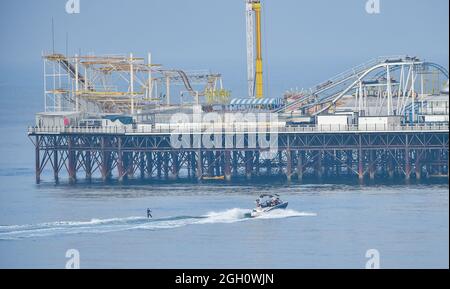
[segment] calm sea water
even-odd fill
[[[68,249],[78,249],[82,268],[337,268],[364,268],[367,261],[365,255],[368,249],[378,249],[382,268],[449,268],[449,201],[448,184],[396,185],[374,185],[368,186],[324,184],[287,185],[282,183],[242,183],[230,185],[196,184],[141,183],[124,186],[93,184],[80,184],[76,186],[61,185],[55,186],[50,182],[34,185],[34,150],[25,133],[26,126],[33,122],[34,112],[39,111],[42,101],[39,90],[1,86],[0,125],[0,268],[64,268],[67,261],[65,254]],[[289,210],[254,219],[246,217],[259,193],[280,193],[289,203]],[[153,219],[146,220],[146,207],[153,209]],[[44,179],[52,180],[48,174]]]

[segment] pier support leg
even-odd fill
[[[41,175],[40,156],[40,137],[38,136],[36,136],[35,153],[35,164],[36,184],[40,184],[41,180]]]
[[[239,155],[237,151],[233,151],[233,158],[232,162],[233,168],[233,176],[236,177],[239,175],[238,168],[238,159]]]
[[[139,162],[140,176],[141,180],[145,179],[145,163],[146,165],[145,160],[145,155],[142,151],[140,154],[139,152]]]
[[[191,153],[190,151],[191,168],[191,178],[195,178],[197,170],[196,161],[196,154],[193,150]]]
[[[370,151],[370,162],[369,177],[372,182],[375,178],[376,168],[376,151]]]
[[[221,170],[221,162],[222,164],[221,157],[221,153],[218,151],[216,151],[215,154],[215,174],[216,176],[220,176],[222,175]]]
[[[298,151],[297,154],[297,167],[296,174],[297,172],[298,181],[301,182],[303,181],[303,169],[304,171],[303,164],[303,153],[302,151]]]
[[[153,157],[151,152],[147,152],[146,155],[146,160],[147,164],[146,171],[148,178],[152,179],[153,169]]]
[[[127,172],[126,175],[127,179],[133,179],[134,177],[135,158],[135,157],[138,153],[133,152],[129,152],[128,154],[127,152],[126,164],[126,168]],[[139,157],[138,155],[137,157]]]
[[[196,165],[197,163],[197,170],[196,168],[197,177],[198,181],[201,181],[203,177],[203,164],[202,151],[198,151],[197,156]]]
[[[314,154],[316,154],[316,167],[315,172],[316,170],[316,175],[317,179],[322,180],[323,176],[323,172],[322,157],[322,152],[320,151],[318,151]]]
[[[292,178],[292,154],[291,150],[287,150],[286,154],[287,158],[286,175],[288,183],[289,182],[291,182]]]
[[[105,137],[101,137],[101,174],[102,180],[103,182],[107,182],[111,176],[111,152],[106,150],[109,143],[109,139],[108,141]]]
[[[338,177],[340,176],[341,172],[341,162],[342,160],[341,151],[335,151],[335,176]]]
[[[213,175],[214,177],[214,153],[210,151],[208,151],[206,152],[207,168],[208,176],[212,177]]]
[[[261,152],[257,151],[255,153],[255,175],[258,176],[260,175],[260,153]]]
[[[407,182],[410,180],[411,174],[411,169],[410,156],[410,152],[408,148],[405,151],[405,155],[404,159],[405,163],[405,178]]]
[[[124,158],[124,154],[122,151],[122,141],[119,137],[118,143],[118,147],[117,156],[118,154],[117,162],[118,180],[119,182],[123,182],[124,180],[125,175],[124,162],[125,162]]]
[[[59,182],[59,165],[58,150],[55,149],[53,152],[53,166],[54,180],[57,185]],[[56,142],[54,143],[55,147],[57,146]],[[56,137],[55,138],[56,140]]]
[[[187,166],[187,171],[188,179],[191,179],[192,177],[192,163],[191,165],[192,160],[191,153],[189,152],[187,152],[186,158],[187,158],[186,162],[187,162],[186,168]]]
[[[224,169],[225,177],[226,181],[230,182],[231,180],[231,153],[230,151],[226,151],[225,153],[224,162]]]
[[[89,183],[92,179],[92,160],[91,153],[90,151],[86,151],[85,156],[85,161],[86,175],[86,179]]]
[[[353,151],[349,150],[346,153],[346,158],[347,174],[349,177],[353,175],[354,175],[353,170]]]
[[[169,177],[169,154],[168,152],[164,152],[163,156],[164,160],[163,166],[164,172],[164,178],[167,180]]]
[[[387,161],[387,165],[388,177],[391,181],[392,180],[394,179],[395,172],[393,156],[392,157],[392,152],[388,151],[386,155]]]
[[[157,170],[157,178],[160,179],[162,178],[162,154],[161,152],[157,152],[156,162]]]
[[[272,174],[272,161],[271,159],[267,159],[266,158],[265,163],[267,174],[267,176],[271,176]]]
[[[364,153],[365,153],[360,147],[358,155],[358,177],[360,182],[363,182],[364,180]]]
[[[415,174],[416,180],[421,180],[422,174],[422,169],[421,158],[422,152],[418,150],[416,150],[415,168]]]
[[[245,160],[246,172],[246,176],[247,180],[251,180],[253,172],[253,152],[249,151],[246,151],[245,154]]]
[[[333,167],[333,162],[330,158],[326,151],[323,151],[322,158],[322,169],[323,175],[326,179],[327,178],[330,176],[330,171],[332,171]]]
[[[279,175],[283,175],[283,157],[281,149],[278,153],[278,173]]]
[[[172,173],[171,177],[173,180],[177,180],[179,176],[179,158],[178,153],[174,152],[171,153],[172,159]]]
[[[74,149],[74,142],[73,137],[68,137],[68,165],[69,183],[73,185],[76,181],[77,159],[77,154],[75,150]]]

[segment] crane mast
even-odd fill
[[[261,13],[261,4],[260,0],[246,0],[246,15],[247,37],[247,58],[248,80],[248,89],[249,97],[255,97],[259,99],[263,98],[263,74],[262,51]],[[255,50],[256,52],[256,59],[255,56]]]

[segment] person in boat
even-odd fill
[[[280,204],[281,204],[281,200],[280,200],[279,196],[273,196],[271,200],[271,204],[272,206],[276,206]]]
[[[152,216],[151,212],[152,212],[148,207],[147,212],[147,217],[148,219],[152,218]]]

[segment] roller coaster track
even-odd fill
[[[63,69],[68,72],[73,79],[76,79],[77,77],[77,73],[75,67],[69,62],[67,58],[61,58],[59,61],[60,64]],[[78,74],[78,81],[84,88],[84,86],[86,83],[86,81],[83,75],[79,73]],[[88,85],[87,87],[89,91],[93,91],[93,89],[92,87]]]
[[[309,90],[307,94],[282,108],[275,111],[276,112],[289,111],[287,110],[295,109],[305,104],[317,103],[317,101],[323,101],[336,95],[336,93],[332,93],[332,95],[329,95],[323,99],[317,99],[317,96],[322,93],[329,91],[354,79],[356,79],[362,75],[366,71],[372,67],[387,61],[392,61],[404,58],[401,56],[394,56],[392,57],[379,57],[362,64],[337,75],[329,79],[327,82],[319,84]]]
[[[175,81],[181,80],[182,84],[186,89],[192,96],[204,96],[208,90],[214,89],[214,85],[216,80],[221,77],[220,74],[200,73],[202,74],[189,74],[182,70],[159,70],[163,74],[169,74],[172,80],[177,80]],[[206,86],[204,90],[200,92],[195,90],[192,85],[190,78],[195,80],[199,80],[204,81],[206,78]]]
[[[282,112],[293,111],[299,109],[309,109],[313,107],[320,107],[325,105],[329,105],[314,114],[319,114],[335,104],[360,81],[371,73],[388,65],[391,67],[391,71],[398,70],[404,65],[415,65],[423,67],[433,67],[437,69],[448,78],[448,71],[443,67],[437,64],[428,62],[421,62],[416,57],[400,56],[392,56],[388,57],[379,57],[340,74],[312,88],[304,95],[283,107],[274,111],[275,112]],[[377,73],[373,79],[378,79],[386,75],[386,70]]]
[[[449,74],[448,70],[444,67],[438,64],[430,62],[424,62],[419,66],[423,69],[427,69],[430,67],[432,67],[436,69],[442,73],[447,79],[449,78]],[[382,71],[377,74],[376,74],[374,78],[378,79],[386,76],[386,71]],[[397,66],[396,66],[391,69],[391,72],[397,71],[397,70],[401,69],[401,65]]]
[[[180,70],[175,71],[179,74],[182,80],[185,87],[191,95],[195,95],[195,92],[191,85],[186,73],[185,72],[181,70]]]

